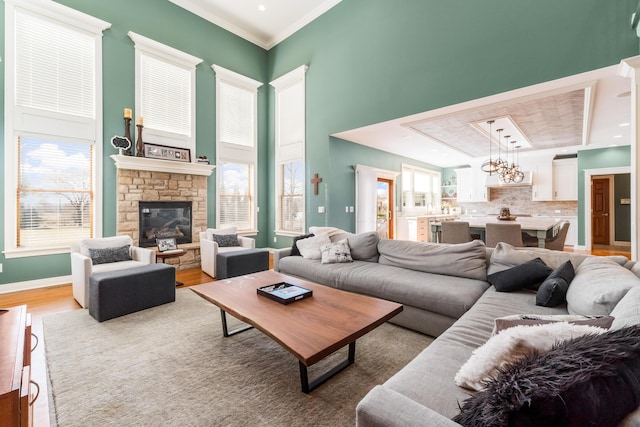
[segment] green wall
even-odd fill
[[[363,163],[363,148],[343,149],[341,145],[350,143],[331,139],[330,134],[466,101],[618,63],[621,59],[638,55],[638,40],[628,23],[637,4],[636,0],[609,1],[595,0],[484,0],[405,0],[393,2],[386,0],[344,0],[335,7],[272,49],[268,56],[268,79],[274,79],[303,64],[310,66],[306,74],[307,114],[306,154],[308,179],[317,172],[329,190],[327,201],[312,196],[308,203],[308,225],[349,224],[343,219],[344,205],[354,205],[353,190],[343,185],[344,174],[336,174],[333,165],[337,158],[343,164]],[[328,214],[317,214],[317,206],[323,204],[329,207]],[[270,200],[270,224],[274,223],[274,201]],[[273,160],[273,133],[269,132],[270,155]],[[307,195],[312,190],[307,179]],[[272,172],[269,177],[272,186],[274,181]]]
[[[631,174],[616,174],[614,177],[614,206],[615,228],[615,241],[626,242],[631,242],[631,204],[621,204],[621,199],[631,199]]]
[[[206,155],[211,159],[215,159],[215,75],[211,67],[213,63],[260,81],[267,81],[267,51],[228,32],[165,0],[111,0],[107,1],[59,0],[58,2],[111,23],[112,27],[103,33],[103,110],[104,114],[103,151],[103,236],[115,235],[116,229],[116,172],[113,161],[109,156],[117,152],[109,143],[112,136],[123,134],[122,112],[125,107],[133,109],[135,105],[134,58],[134,44],[126,34],[131,31],[203,59],[196,72],[197,108],[196,126],[197,138],[196,151],[192,156]],[[0,275],[0,283],[10,283],[71,274],[69,254],[37,257],[6,259],[0,255],[3,271]],[[267,129],[267,90],[265,85],[259,89],[259,115],[258,119],[259,161],[264,166],[267,161],[266,133]],[[215,224],[215,174],[208,179],[208,224]],[[258,179],[259,185],[259,205],[266,206],[268,198],[267,167],[260,167]],[[2,23],[0,54],[4,58],[4,2],[1,3]],[[258,224],[260,231],[268,228],[266,214],[262,215]],[[4,82],[4,68],[8,64],[3,60],[0,71]],[[264,247],[266,236],[262,235],[258,244]],[[0,236],[0,244],[4,245],[4,236]],[[4,176],[0,173],[0,181],[3,185]],[[4,149],[0,149],[0,156],[4,156]],[[1,91],[4,100],[4,84]],[[5,224],[2,216],[0,224]]]
[[[635,10],[637,0],[537,0],[399,0],[345,0],[268,52],[164,0],[107,1],[59,0],[64,4],[112,23],[112,28],[103,33],[104,92],[104,236],[116,233],[114,202],[116,196],[115,169],[109,155],[116,153],[107,141],[114,135],[122,133],[122,109],[134,106],[134,47],[126,32],[132,31],[204,59],[197,69],[197,147],[194,156],[205,155],[215,159],[215,78],[210,66],[214,63],[265,83],[259,92],[259,227],[258,246],[273,245],[275,222],[273,104],[269,82],[303,64],[308,64],[307,79],[306,136],[307,178],[318,172],[328,190],[327,200],[311,196],[307,200],[308,226],[329,224],[353,230],[354,219],[344,213],[344,205],[356,205],[350,166],[358,163],[398,171],[402,161],[429,168],[423,164],[329,137],[334,133],[550,80],[618,63],[621,59],[638,54],[638,39],[628,26],[631,13]],[[0,256],[4,271],[0,276],[0,283],[10,283],[71,274],[68,254],[33,258],[9,259]],[[215,224],[215,177],[209,179],[209,224]],[[0,56],[4,57],[4,1],[1,8]],[[327,214],[317,214],[317,207],[323,205],[328,208]],[[0,173],[0,193],[4,192],[4,177]],[[2,81],[7,62],[0,63]],[[4,245],[4,229],[0,228],[0,244]],[[289,245],[284,238],[275,245]],[[307,195],[312,191],[307,179]],[[0,95],[4,99],[4,85]]]
[[[587,169],[595,169],[621,167],[630,167],[631,151],[631,146],[625,146],[623,147],[613,147],[605,149],[584,150],[578,152],[578,245],[585,245],[585,217],[586,211],[584,195],[585,193],[585,176],[584,171]]]

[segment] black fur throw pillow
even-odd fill
[[[640,324],[630,327],[612,331],[599,335],[587,335],[571,340],[559,343],[546,353],[532,355],[502,369],[495,379],[489,381],[485,390],[477,393],[463,403],[460,414],[452,419],[464,426],[520,427],[529,426],[568,426],[615,427],[640,404]]]
[[[291,256],[301,256],[301,253],[300,253],[296,243],[299,240],[305,239],[310,237],[314,237],[314,234],[306,234],[308,235],[303,235],[297,236],[293,238],[293,242],[291,250]]]

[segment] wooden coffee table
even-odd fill
[[[400,304],[380,299],[339,290],[282,274],[270,270],[189,287],[196,293],[220,308],[224,336],[227,337],[254,327],[270,337],[298,358],[299,362],[302,391],[308,393],[315,388],[354,362],[356,340],[401,312],[404,307]],[[284,281],[313,290],[313,296],[287,305],[282,304],[257,294],[256,288]],[[309,383],[307,367],[311,366],[345,346],[349,347],[347,359]],[[226,312],[249,325],[232,331],[227,330]]]

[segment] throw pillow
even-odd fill
[[[334,243],[330,243],[322,246],[320,250],[321,250],[321,264],[340,263],[346,263],[353,262],[350,251],[349,246],[347,239],[345,239]]]
[[[302,235],[294,237],[293,240],[291,251],[291,256],[301,256],[301,254],[299,250],[297,245],[297,241],[315,236],[311,232],[310,234]]]
[[[495,287],[498,292],[509,292],[519,290],[523,288],[535,288],[548,277],[553,270],[549,267],[539,258],[536,258],[517,266],[487,276],[487,281]]]
[[[571,261],[567,261],[554,270],[544,281],[539,288],[536,297],[536,305],[548,307],[554,307],[566,302],[566,294],[570,284],[576,275]]]
[[[630,271],[611,260],[604,257],[593,256],[583,261],[576,269],[576,275],[569,288],[566,295],[568,312],[572,314],[593,315],[609,315],[614,308],[630,289],[635,286],[640,286],[640,279]]]
[[[213,234],[213,240],[217,243],[219,247],[227,247],[240,246],[238,239],[238,234]]]
[[[311,237],[297,241],[296,244],[302,256],[307,259],[311,259],[320,260],[322,257],[320,250],[321,247],[332,242],[327,234],[321,234]]]
[[[592,256],[591,255],[579,254],[570,252],[554,251],[542,248],[536,248],[528,247],[524,248],[516,247],[500,241],[491,254],[488,270],[489,275],[521,264],[536,258],[541,258],[545,263],[553,269],[558,267],[570,259],[575,269],[579,266],[582,261]]]
[[[237,228],[236,226],[232,226],[230,227],[219,229],[214,229],[210,228],[206,229],[206,233],[208,241],[209,240],[214,240],[213,237],[214,234],[220,235],[233,234],[237,234]]]
[[[566,322],[572,324],[593,326],[605,329],[611,328],[614,321],[614,316],[594,316],[572,315],[549,315],[527,314],[520,314],[496,318],[494,322],[494,328],[492,332],[492,336],[504,330],[515,326],[526,325],[530,326],[544,324],[559,322]]]
[[[348,242],[352,258],[356,260],[371,262],[378,262],[379,255],[378,250],[378,244],[380,240],[379,234],[376,232],[367,232],[363,233],[348,236]]]
[[[130,245],[125,245],[125,246],[109,248],[99,249],[95,249],[89,248],[90,257],[93,265],[103,264],[117,262],[132,260],[130,253]]]
[[[570,339],[587,334],[596,334],[606,332],[606,329],[582,325],[575,325],[564,322],[557,322],[548,324],[529,326],[522,325],[512,327],[492,337],[484,344],[473,351],[472,355],[460,369],[454,378],[456,385],[478,391],[484,389],[485,383],[496,376],[501,369],[514,362],[532,354],[545,352],[551,349],[556,342]]]
[[[630,327],[612,331],[598,335],[585,335],[569,341],[564,341],[544,354],[534,354],[503,369],[494,380],[487,382],[485,390],[477,393],[463,403],[460,413],[452,419],[464,426],[492,426],[496,427],[517,426],[616,426],[640,404],[640,329],[640,324]]]
[[[638,324],[640,324],[640,286],[636,286],[631,288],[619,302],[611,312],[610,316],[614,318],[612,326],[613,329],[618,329],[627,326]]]

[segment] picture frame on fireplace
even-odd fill
[[[159,252],[164,252],[172,250],[177,250],[176,238],[158,238],[157,240],[156,238],[157,245]]]
[[[191,162],[191,156],[190,149],[173,147],[148,143],[144,143],[144,156],[149,158],[185,162]]]

